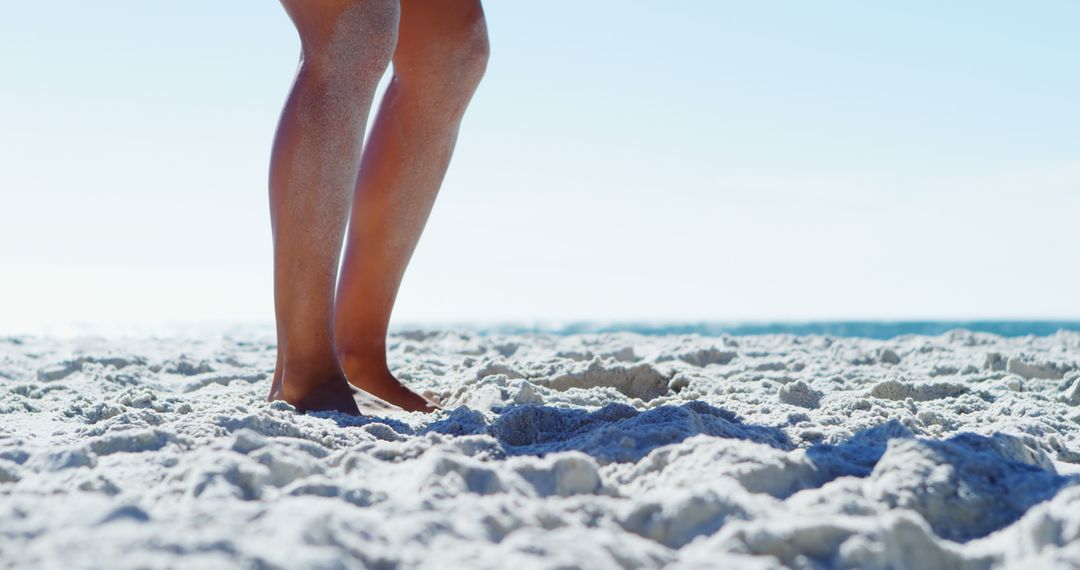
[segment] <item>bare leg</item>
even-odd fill
[[[427,220],[452,155],[461,119],[487,65],[488,48],[486,27],[480,0],[402,0],[399,39],[393,59],[395,73],[383,100],[362,159],[346,244],[346,252],[337,296],[335,326],[337,348],[342,368],[353,385],[408,410],[431,410],[431,405],[401,384],[389,371],[386,358],[386,333],[400,281]]]
[[[303,51],[300,69],[280,120],[271,157],[270,186],[271,217],[274,239],[275,305],[278,329],[278,361],[270,398],[285,400],[304,410],[334,410],[354,414],[360,413],[336,356],[333,333],[333,306],[338,263],[359,162],[363,134],[377,83],[388,65],[396,42],[399,13],[398,0],[281,0],[300,34]]]

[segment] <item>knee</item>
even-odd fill
[[[397,43],[399,15],[399,0],[347,0],[343,2],[314,2],[310,0],[283,0],[300,34],[303,52],[303,66],[311,72],[330,81],[339,82],[346,81],[377,82],[389,65]]]
[[[482,12],[477,12],[470,17],[447,22],[437,34],[417,39],[418,45],[400,44],[394,57],[394,74],[416,93],[436,97],[447,103],[465,103],[471,97],[485,73],[490,55],[490,46],[486,24]]]
[[[482,16],[471,25],[467,33],[444,46],[444,55],[442,59],[437,61],[441,76],[471,91],[479,84],[486,70],[490,56],[490,45],[485,21]]]

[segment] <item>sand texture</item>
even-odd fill
[[[392,337],[392,368],[413,387],[431,393],[448,411],[363,418],[296,414],[286,403],[265,403],[274,357],[272,337],[252,328],[225,336],[92,339],[0,338],[0,564],[7,568],[466,568],[470,569],[941,568],[1077,568],[1080,556],[1080,333],[1010,339],[963,331],[882,341],[814,336],[699,337],[616,334],[570,336],[485,336],[461,333],[405,333]]]

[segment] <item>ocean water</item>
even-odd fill
[[[1005,337],[1048,336],[1061,331],[1080,331],[1080,320],[975,320],[967,321],[925,320],[921,321],[778,321],[726,322],[718,321],[684,322],[587,321],[556,323],[463,323],[429,322],[395,323],[391,328],[392,333],[411,331],[467,331],[482,335],[507,334],[546,334],[565,335],[591,333],[629,332],[652,336],[666,335],[737,336],[770,334],[817,335],[840,337],[859,337],[884,340],[906,335],[936,336],[954,330],[991,333]],[[274,335],[274,327],[272,321],[242,322],[218,321],[170,322],[154,324],[129,324],[81,323],[6,330],[0,321],[0,336],[39,336],[61,338],[86,336],[105,337],[204,337],[224,334],[229,336]]]
[[[839,321],[727,323],[723,322],[643,323],[626,322],[604,323],[579,322],[556,325],[505,325],[466,327],[484,334],[509,334],[544,333],[565,335],[583,333],[630,332],[646,335],[695,334],[704,336],[778,334],[807,335],[825,335],[839,337],[860,337],[878,339],[889,339],[905,335],[939,335],[956,329],[996,334],[1004,337],[1045,336],[1062,331],[1080,331],[1080,321],[973,320],[969,321]]]

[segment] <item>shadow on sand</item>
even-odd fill
[[[907,509],[920,513],[939,537],[961,542],[979,538],[1012,524],[1034,505],[1052,498],[1063,488],[1080,482],[1078,478],[1059,475],[1045,454],[1012,435],[997,433],[988,436],[965,432],[943,440],[918,438],[899,421],[893,420],[859,432],[839,444],[818,444],[804,449],[809,475],[776,498],[784,499],[797,491],[818,488],[843,476],[864,479],[862,494],[873,503],[889,509]],[[594,411],[537,405],[516,405],[495,410],[495,417],[462,406],[418,431],[401,422],[384,418],[365,418],[362,423],[383,423],[400,434],[491,435],[508,456],[525,455],[541,456],[558,451],[581,451],[602,463],[638,461],[659,447],[677,443],[696,435],[749,441],[782,451],[793,451],[797,447],[780,428],[743,422],[735,413],[698,401],[675,406],[661,406],[643,411],[616,402]]]
[[[559,451],[580,451],[591,455],[602,463],[637,461],[657,447],[680,442],[692,436],[702,434],[716,437],[742,439],[785,450],[793,447],[785,433],[778,428],[745,423],[733,413],[702,402],[690,402],[677,406],[659,406],[642,412],[625,404],[611,403],[595,411],[535,405],[524,405],[502,408],[494,421],[487,425],[481,413],[465,408],[455,409],[447,419],[429,425],[426,430],[450,435],[487,434],[496,438],[508,455],[542,455]]]
[[[897,421],[891,420],[879,426],[861,431],[839,445],[816,445],[807,449],[807,458],[824,471],[826,483],[843,475],[870,479],[866,493],[873,499],[893,508],[906,508],[920,513],[938,536],[960,542],[982,537],[1012,524],[1033,506],[1054,497],[1063,488],[1080,482],[1079,478],[1059,475],[1048,457],[1041,451],[1026,444],[1018,437],[1002,433],[987,436],[973,433],[961,433],[944,440],[919,438]]]

